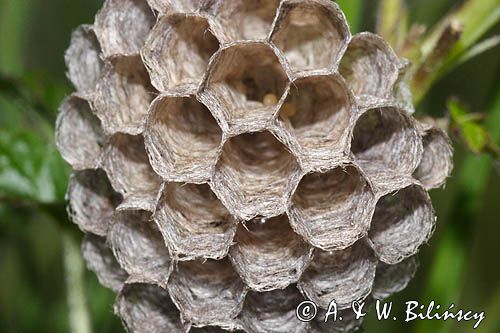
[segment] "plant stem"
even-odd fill
[[[84,285],[84,266],[79,247],[74,239],[67,231],[63,231],[62,235],[65,276],[66,280],[67,301],[69,312],[69,321],[70,331],[73,333],[90,333],[92,332],[89,314],[87,308],[87,303]]]
[[[446,59],[454,48],[461,36],[463,28],[459,21],[451,21],[443,31],[432,51],[416,70],[411,83],[411,89],[413,93],[414,101],[416,105],[420,102],[430,89],[439,76],[440,70],[443,66]]]
[[[466,0],[458,9],[453,11],[440,20],[428,34],[426,38],[409,49],[405,50],[405,55],[413,62],[415,74],[411,83],[415,107],[419,104],[435,82],[461,63],[461,58],[466,54],[466,60],[482,49],[473,49],[475,43],[490,29],[500,21],[500,8],[497,0]],[[496,46],[487,44],[481,47],[490,48]],[[461,27],[459,32],[454,27]],[[489,42],[494,43],[495,39]],[[467,54],[471,50],[472,54]]]
[[[408,9],[404,1],[400,0],[385,0],[379,2],[377,17],[376,31],[380,35],[397,51],[402,45],[407,37],[408,29],[408,23],[409,19],[408,14]]]

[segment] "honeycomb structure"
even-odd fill
[[[398,90],[405,64],[380,37],[368,32],[352,36],[343,13],[334,2],[326,0],[106,0],[93,25],[84,25],[75,30],[65,57],[69,76],[77,91],[63,101],[57,122],[57,144],[62,155],[74,170],[67,193],[69,215],[85,234],[82,249],[88,267],[96,273],[100,283],[118,293],[114,310],[130,332],[322,332],[355,330],[361,323],[346,311],[352,302],[385,298],[405,288],[416,271],[418,249],[428,241],[434,229],[436,217],[427,191],[443,185],[451,170],[452,149],[445,132],[415,120]],[[301,322],[295,317],[296,306],[308,298],[325,310],[332,299],[346,312],[341,323]]]

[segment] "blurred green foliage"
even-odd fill
[[[480,113],[472,113],[463,105],[459,101],[452,99],[448,103],[448,107],[450,114],[452,130],[455,130],[459,132],[463,141],[470,150],[475,153],[490,153],[494,159],[499,160],[500,158],[500,147],[496,144],[494,136],[490,135],[487,128],[482,125],[480,121],[484,119],[484,115]],[[494,107],[500,107],[500,102],[495,102]],[[495,111],[489,117],[495,119]],[[490,126],[494,130],[495,130],[494,126]]]
[[[102,4],[100,0],[0,0],[0,283],[0,332],[68,332],[70,328],[63,260],[64,234],[80,240],[82,234],[65,218],[64,195],[69,170],[55,150],[53,127],[59,101],[72,89],[65,78],[64,51],[68,44],[71,31],[80,24],[92,22],[94,14]],[[482,152],[487,145],[498,145],[500,138],[500,51],[498,47],[472,59],[454,70],[446,69],[447,75],[434,78],[435,84],[422,101],[417,112],[437,117],[451,117],[458,131],[455,142],[455,171],[446,188],[432,193],[438,217],[437,231],[430,242],[420,253],[421,266],[415,279],[405,291],[393,297],[399,317],[403,317],[403,302],[407,300],[436,301],[446,305],[453,302],[464,308],[486,311],[487,318],[477,332],[500,332],[500,267],[496,264],[500,246],[498,239],[500,215],[498,204],[500,196],[500,178],[494,168],[491,154],[476,155],[469,151]],[[94,275],[86,272],[84,287],[94,332],[123,332],[120,323],[112,313],[113,294],[99,285]],[[429,321],[406,324],[402,321],[376,321],[372,311],[365,325],[366,332],[469,332],[472,326],[467,323]],[[452,8],[459,6],[455,0],[407,0],[407,9],[401,12],[400,29],[406,29],[415,22],[432,26]],[[375,28],[376,1],[338,0],[350,22],[353,33]],[[487,32],[487,36],[499,35],[500,26],[487,19],[499,14],[500,8],[498,1],[484,0],[482,8],[461,12],[463,16]],[[478,37],[464,29],[467,45],[458,52],[462,55]],[[390,8],[397,8],[399,0],[381,0]],[[450,96],[457,96],[462,103],[449,102]],[[462,141],[469,145],[470,150],[464,148]],[[399,37],[395,36],[392,43],[398,43]],[[400,19],[392,14],[391,21]]]
[[[68,44],[71,32],[77,25],[92,21],[95,13],[102,4],[100,0],[77,0],[69,2],[62,0],[0,0],[0,268],[0,332],[70,332],[63,260],[63,235],[69,235],[79,243],[82,235],[66,218],[64,199],[69,169],[61,159],[56,149],[54,139],[54,122],[60,100],[73,89],[66,80],[63,54]],[[84,285],[94,332],[123,332],[120,322],[112,313],[113,293],[101,287],[93,273],[86,272]]]

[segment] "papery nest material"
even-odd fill
[[[344,312],[353,301],[370,303],[404,289],[415,273],[418,249],[429,240],[435,227],[435,216],[428,190],[443,185],[452,168],[452,149],[445,131],[417,122],[412,115],[411,95],[405,82],[407,67],[381,37],[366,32],[352,36],[344,15],[336,3],[328,0],[106,0],[93,25],[83,25],[74,32],[65,57],[69,78],[77,90],[60,106],[56,137],[61,154],[74,170],[67,193],[69,215],[86,235],[81,248],[88,267],[96,273],[101,284],[117,292],[115,311],[130,332],[314,332],[345,331],[357,328],[362,322]],[[294,315],[297,305],[307,298],[317,302],[321,316],[334,298],[346,319],[341,323],[299,322]]]

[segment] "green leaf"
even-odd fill
[[[412,88],[415,104],[418,104],[437,81],[457,66],[470,58],[498,44],[498,40],[493,40],[477,48],[474,46],[484,34],[500,21],[500,7],[497,0],[466,0],[459,8],[451,12],[438,22],[421,42],[415,44],[413,48],[407,51],[414,66],[415,75],[412,81]],[[455,33],[450,35],[460,38],[448,38],[449,30],[455,26]]]
[[[458,47],[458,51],[464,51],[474,44],[491,28],[500,21],[500,8],[498,0],[467,0],[453,17],[462,23],[464,27],[461,43]]]
[[[0,198],[12,200],[21,200],[46,204],[60,203],[64,202],[64,197],[69,170],[55,147],[54,132],[54,126],[57,106],[67,87],[51,80],[47,74],[33,73],[25,75],[20,79],[7,76],[0,73],[0,120],[2,121],[0,129]]]
[[[475,57],[499,45],[500,43],[500,35],[496,35],[494,36],[486,39],[480,42],[472,47],[460,56],[461,57],[457,60],[457,64],[462,64]]]
[[[11,133],[4,130],[0,132],[0,197],[19,200],[27,200],[42,203],[54,203],[63,202],[67,179],[69,174],[68,168],[60,156],[53,144],[48,142],[34,132],[23,131]]]
[[[480,153],[484,151],[487,146],[489,141],[489,137],[488,132],[484,128],[477,124],[473,123],[464,123],[462,127],[462,132],[463,138],[466,144],[472,152],[476,153]]]
[[[448,107],[453,125],[455,127],[459,130],[462,138],[468,148],[473,152],[477,154],[486,152],[490,152],[494,155],[498,153],[498,148],[485,127],[478,122],[484,118],[481,114],[470,113],[464,105],[460,104],[457,100],[451,99],[448,103]]]
[[[461,63],[460,58],[470,49],[474,46],[485,33],[500,21],[500,7],[497,0],[469,0],[453,15],[452,19],[462,24],[463,28],[462,34],[459,41],[449,53],[438,73],[437,78],[441,77]]]
[[[500,7],[497,0],[466,0],[458,9],[451,12],[438,22],[429,33],[421,45],[417,46],[421,48],[423,58],[428,56],[435,46],[440,36],[447,26],[453,21],[463,26],[463,30],[460,40],[449,55],[448,62],[461,54],[471,47],[491,28],[500,21]]]
[[[466,109],[459,101],[453,98],[449,100],[447,105],[450,112],[451,117],[454,122],[458,123],[462,123],[465,119],[467,115],[468,111]]]

